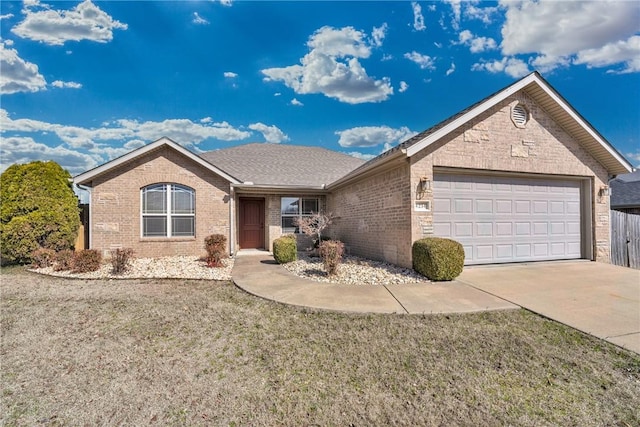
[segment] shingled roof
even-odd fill
[[[611,194],[610,204],[612,208],[627,208],[640,207],[640,170],[636,170],[635,172],[627,174],[620,175],[615,179],[610,182]]]
[[[242,182],[250,182],[255,185],[274,186],[289,186],[319,188],[340,178],[363,164],[363,160],[341,153],[318,147],[264,143],[250,143],[229,148],[201,153],[200,157]]]

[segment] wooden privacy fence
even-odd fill
[[[640,215],[611,210],[611,262],[616,265],[640,269]]]

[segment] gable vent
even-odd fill
[[[515,125],[519,127],[524,127],[528,120],[528,113],[525,107],[521,104],[518,104],[512,108],[511,118]]]

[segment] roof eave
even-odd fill
[[[369,164],[366,163],[362,166],[354,170],[343,177],[327,185],[326,188],[330,190],[345,184],[352,180],[360,177],[375,169],[384,165],[398,158],[407,158],[407,151],[403,148],[395,147],[395,150],[387,155],[382,155],[373,159],[373,161]]]

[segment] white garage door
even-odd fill
[[[436,174],[434,178],[434,234],[439,237],[448,237],[461,243],[465,250],[465,264],[480,264],[581,258],[580,185],[579,181],[563,181],[547,179],[445,174]]]

